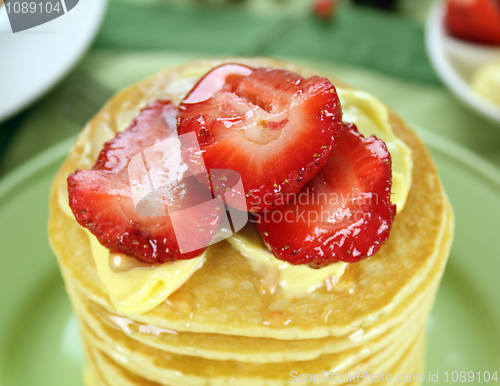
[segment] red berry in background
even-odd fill
[[[313,6],[313,13],[319,18],[324,20],[328,20],[332,18],[335,14],[337,7],[337,0],[315,0]]]
[[[494,45],[500,45],[500,1],[496,0],[448,0],[447,5],[445,19],[446,26],[450,35],[460,39],[475,43]]]

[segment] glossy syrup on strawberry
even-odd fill
[[[189,167],[197,171],[200,155],[204,160],[207,171],[221,169],[237,171],[241,177],[245,191],[246,206],[237,209],[259,212],[285,205],[287,201],[315,176],[328,160],[341,127],[341,107],[335,88],[327,79],[316,76],[306,79],[295,73],[280,69],[264,68],[253,68],[238,64],[225,64],[210,71],[197,83],[180,104],[177,122],[179,134],[195,132],[201,149],[185,147],[183,154]],[[222,190],[231,189],[230,184],[225,184],[223,179],[213,181]]]
[[[277,258],[288,262],[294,265],[305,264],[315,268],[325,266],[338,261],[357,262],[376,253],[389,236],[396,209],[390,201],[391,179],[391,158],[384,142],[374,137],[365,138],[358,131],[354,124],[344,124],[344,130],[337,141],[329,160],[321,171],[286,205],[271,212],[256,214],[257,226],[265,242]]]
[[[144,108],[127,129],[105,144],[92,170],[78,170],[68,177],[69,204],[78,223],[95,235],[101,244],[113,252],[124,253],[148,263],[160,263],[197,257],[211,241],[218,227],[222,208],[215,203],[211,206],[197,207],[208,196],[211,200],[211,194],[189,171],[186,165],[182,163],[179,143],[165,140],[175,139],[177,133],[175,123],[177,110],[171,102],[158,100]],[[184,251],[179,246],[179,235],[200,245],[199,249]],[[134,200],[139,195],[141,201]],[[173,180],[177,182],[168,184]]]
[[[126,130],[105,144],[92,170],[78,170],[68,177],[70,206],[78,222],[94,234],[101,243],[113,252],[125,253],[148,263],[161,263],[196,257],[214,240],[224,209],[224,204],[212,196],[223,196],[226,203],[238,209],[256,213],[257,226],[266,244],[276,257],[293,265],[304,264],[317,268],[339,261],[356,262],[376,253],[389,236],[396,208],[390,201],[391,179],[391,158],[383,141],[374,137],[364,138],[354,125],[341,122],[341,109],[335,88],[327,79],[316,76],[306,79],[297,74],[282,69],[254,68],[238,64],[225,64],[210,71],[196,84],[183,100],[178,109],[169,101],[155,101],[142,110]],[[233,190],[241,178],[244,188]],[[132,164],[140,165],[139,169],[131,169]],[[137,190],[142,198],[137,202]]]

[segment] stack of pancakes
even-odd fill
[[[86,385],[287,385],[310,379],[319,383],[327,380],[332,384],[377,383],[389,377],[417,385],[424,378],[411,375],[423,373],[426,324],[447,259],[452,237],[453,217],[435,167],[425,147],[399,117],[392,112],[390,118],[394,133],[411,148],[414,166],[411,189],[404,209],[396,215],[390,238],[377,254],[366,260],[348,266],[345,273],[335,285],[321,287],[305,296],[289,297],[279,290],[274,294],[262,293],[262,276],[254,270],[248,260],[224,240],[208,248],[205,264],[165,302],[144,314],[124,315],[115,309],[97,273],[86,232],[74,219],[67,209],[66,177],[76,169],[91,168],[104,142],[128,124],[141,108],[154,99],[171,99],[177,104],[199,75],[224,61],[203,61],[169,69],[116,95],[87,126],[55,178],[51,196],[50,239],[57,256],[70,298],[79,321],[87,357],[85,376]],[[233,60],[252,66],[282,67],[308,77],[316,74],[309,69],[273,60],[272,59]],[[343,86],[337,80],[331,79],[336,86]]]

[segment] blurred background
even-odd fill
[[[69,41],[42,54],[45,60],[42,66],[29,47],[13,56],[39,70],[38,79],[51,76],[52,83],[36,89],[29,95],[35,81],[0,86],[0,106],[13,102],[15,93],[26,90],[19,103],[9,110],[0,112],[0,176],[53,144],[76,135],[83,125],[114,92],[162,68],[192,59],[222,56],[270,56],[309,65],[374,94],[395,109],[412,125],[423,128],[462,144],[500,166],[500,112],[497,121],[463,103],[449,91],[429,60],[425,42],[426,24],[434,2],[430,0],[183,0],[110,0],[104,8],[105,0],[83,0],[60,21],[86,11],[83,25],[77,28],[78,20],[65,28],[65,35],[86,36],[87,41]],[[32,44],[40,37],[46,39],[37,44],[51,46],[59,26],[56,20],[32,29],[12,34],[6,24],[0,34],[0,52],[3,43]],[[16,69],[3,54],[0,71],[8,82]],[[28,68],[18,72],[33,72]],[[68,53],[70,46],[74,52]]]

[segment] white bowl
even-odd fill
[[[477,67],[484,63],[500,57],[500,48],[468,43],[449,36],[444,23],[445,3],[436,3],[432,9],[427,20],[426,33],[426,47],[432,65],[440,78],[453,93],[460,99],[475,110],[494,121],[500,124],[500,106],[483,97],[471,88],[469,79]]]
[[[8,18],[6,6],[0,7],[0,121],[4,120],[21,110],[45,93],[71,70],[85,52],[94,38],[103,18],[108,0],[86,0],[80,2],[72,9],[64,15],[49,22],[18,33],[12,33]]]

